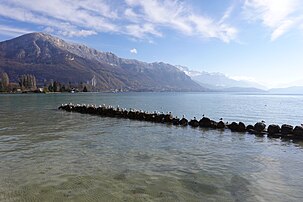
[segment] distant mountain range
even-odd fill
[[[274,88],[269,90],[268,92],[271,94],[303,94],[303,86],[292,86],[294,87],[280,88]]]
[[[233,92],[264,92],[266,88],[266,87],[259,84],[258,83],[244,80],[237,80],[230,78],[222,73],[211,73],[203,71],[202,72],[189,70],[187,67],[181,66],[177,66],[180,70],[184,72],[189,76],[195,81],[201,85],[205,87],[216,91]]]
[[[303,80],[297,81],[289,84],[298,85],[298,84],[301,86],[294,86],[282,88],[276,88],[268,89],[264,86],[254,82],[243,80],[236,80],[231,78],[227,76],[222,73],[211,73],[203,71],[202,72],[198,71],[193,71],[186,67],[177,65],[176,67],[192,78],[195,81],[201,85],[213,91],[226,92],[238,92],[257,93],[280,94],[303,94]]]
[[[31,33],[6,41],[0,43],[0,72],[3,71],[7,73],[12,81],[18,81],[18,77],[23,74],[30,74],[35,75],[38,84],[46,81],[44,80],[52,80],[64,83],[70,82],[75,83],[79,82],[88,83],[93,79],[94,83],[96,89],[103,90],[124,89],[132,91],[205,91],[206,89],[195,82],[187,75],[182,71],[172,65],[163,63],[147,63],[135,60],[126,59],[120,58],[114,54],[109,52],[101,52],[83,45],[69,43],[59,38],[43,33]]]

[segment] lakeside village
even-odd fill
[[[83,83],[83,82],[78,83],[74,83],[68,82],[68,84],[62,83],[55,81],[51,80],[49,81],[45,80],[43,84],[39,85],[37,85],[36,78],[34,75],[26,74],[19,76],[18,82],[10,82],[10,79],[7,73],[3,72],[1,73],[0,74],[0,93],[53,93],[68,92],[72,93],[77,92],[88,92],[93,91],[94,87],[90,82]]]

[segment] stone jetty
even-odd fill
[[[302,125],[293,127],[292,125],[284,124],[281,126],[273,124],[269,125],[266,129],[266,125],[264,121],[258,122],[253,125],[246,125],[242,122],[233,122],[229,124],[222,121],[222,119],[218,122],[207,117],[203,117],[198,121],[195,116],[192,120],[187,120],[184,116],[181,118],[175,117],[170,113],[160,113],[156,111],[152,112],[148,112],[140,110],[132,109],[128,110],[124,108],[103,105],[95,106],[97,105],[75,104],[70,103],[68,104],[62,104],[59,108],[60,110],[64,110],[68,112],[76,112],[86,114],[97,115],[105,117],[109,117],[120,118],[151,122],[157,123],[168,124],[185,127],[190,126],[194,128],[200,127],[201,128],[207,128],[221,130],[229,129],[232,132],[249,133],[258,136],[262,136],[266,135],[270,138],[280,138],[294,140],[303,140],[303,129]]]

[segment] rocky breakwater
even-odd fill
[[[258,122],[254,125],[246,125],[242,122],[238,122],[226,123],[221,118],[219,122],[203,116],[199,121],[195,117],[189,121],[183,116],[182,118],[175,117],[170,113],[148,112],[140,110],[132,109],[128,110],[124,108],[103,105],[95,106],[97,105],[75,104],[70,103],[68,104],[62,104],[58,109],[63,110],[70,112],[76,112],[86,114],[97,115],[105,117],[109,117],[120,118],[151,122],[157,123],[168,124],[185,127],[189,125],[194,128],[200,127],[201,128],[205,128],[222,130],[229,129],[233,132],[243,133],[247,133],[252,134],[258,136],[264,136],[266,135],[270,138],[278,138],[294,140],[303,140],[303,126],[296,126],[294,127],[288,124],[284,124],[280,127],[279,125],[272,124],[267,127],[264,121]]]

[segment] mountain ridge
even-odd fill
[[[254,88],[257,91],[265,91],[266,87],[259,84],[258,83],[245,80],[236,80],[229,77],[222,73],[218,72],[214,72],[210,73],[211,72],[202,71],[190,70],[189,68],[182,66],[178,65],[177,67],[182,71],[189,76],[195,81],[201,85],[207,88],[218,91],[229,91],[232,89],[236,90],[237,89],[240,91],[245,91],[245,89],[247,89],[252,92]]]
[[[21,74],[35,74],[39,83],[51,79],[63,82],[87,82],[94,78],[97,82],[96,90],[126,89],[132,91],[204,91],[207,90],[195,82],[188,76],[173,65],[160,62],[148,63],[132,59],[127,59],[121,58],[110,52],[102,52],[81,44],[69,43],[57,37],[52,36],[48,34],[38,32],[26,34],[0,43],[0,71],[4,71],[8,73],[11,78],[16,81]]]

